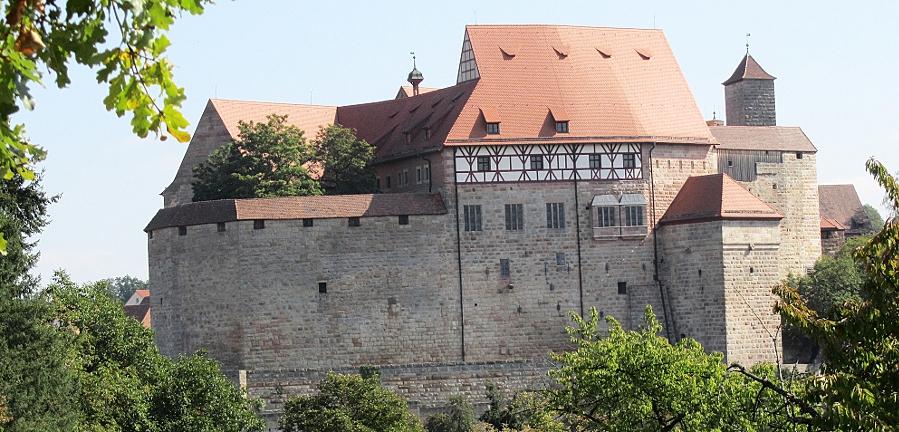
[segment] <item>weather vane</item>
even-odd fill
[[[413,68],[416,68],[416,56],[414,51],[410,51],[410,55],[412,55],[413,63]]]
[[[751,35],[750,33],[746,33],[746,52],[748,55],[749,51],[749,39]]]

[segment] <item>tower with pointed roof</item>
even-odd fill
[[[730,77],[722,83],[725,87],[726,119],[728,126],[776,126],[775,94],[774,83],[775,77],[767,73],[747,51],[746,54]]]

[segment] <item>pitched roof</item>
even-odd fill
[[[216,99],[210,99],[210,102],[218,113],[232,138],[237,138],[239,131],[238,125],[240,121],[249,122],[265,122],[267,117],[272,114],[287,115],[287,123],[304,130],[306,138],[314,138],[319,129],[334,123],[337,107],[331,106],[279,103],[247,101]]]
[[[725,219],[730,220],[782,220],[783,215],[725,174],[711,174],[713,175],[695,176],[688,178],[669,207],[659,223],[668,224],[700,222]]]
[[[397,99],[414,96],[413,91],[413,86],[409,85],[402,85],[399,89],[395,97]],[[422,94],[437,90],[436,88],[425,87],[419,86],[419,94]]]
[[[763,150],[809,152],[817,152],[816,148],[800,127],[769,126],[712,126],[708,128],[719,143],[719,149],[730,150]]]
[[[151,314],[151,309],[149,303],[141,303],[143,304],[131,305],[125,305],[124,310],[125,314],[137,320],[146,328],[151,328],[152,323]]]
[[[746,79],[769,80],[773,80],[777,78],[767,73],[748,52],[740,62],[730,78],[723,82],[724,86]]]
[[[370,103],[338,107],[337,112],[337,123],[356,130],[357,136],[364,139],[376,147],[376,159],[380,161],[403,157],[441,149],[459,113],[465,105],[476,83],[469,82],[411,97]]]
[[[867,215],[864,211],[863,206],[853,185],[849,184],[842,185],[818,185],[819,201],[819,209],[821,217],[831,219],[838,222],[848,228],[867,223]],[[854,224],[853,218],[857,218]]]
[[[482,141],[545,140],[563,137],[567,140],[588,139],[602,141],[647,141],[709,144],[715,142],[704,122],[691,92],[663,33],[658,30],[624,29],[547,25],[474,25],[466,27],[466,34],[471,43],[479,77],[475,88],[447,138],[450,145]],[[500,136],[487,136],[481,111],[485,108],[492,109],[500,118],[502,125]],[[570,124],[569,133],[557,137],[549,107],[565,111]]]
[[[847,227],[838,221],[834,219],[821,216],[820,221],[820,228],[823,230],[847,230]]]
[[[145,232],[167,227],[195,225],[234,221],[263,219],[274,220],[390,216],[399,215],[430,215],[445,214],[447,211],[440,194],[414,193],[396,193],[392,194],[372,194],[288,197],[248,199],[233,199],[197,202],[160,209],[146,227]]]
[[[150,291],[146,289],[138,289],[140,290],[135,290],[134,295],[135,295],[141,298],[145,298],[150,296]]]

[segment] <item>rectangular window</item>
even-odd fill
[[[557,252],[556,255],[556,264],[560,266],[563,266],[567,264],[567,260],[566,255],[564,252]]]
[[[601,155],[599,154],[590,154],[589,157],[589,167],[592,169],[600,169],[601,167]]]
[[[424,167],[424,181],[429,181],[430,179],[430,166],[426,165]]]
[[[402,174],[403,176],[403,186],[408,186],[409,184],[409,175],[408,170],[403,170]]]
[[[523,230],[523,204],[505,204],[505,216],[506,230]]]
[[[623,167],[627,169],[634,168],[636,168],[636,154],[632,153],[625,153],[627,154],[623,154]]]
[[[376,177],[376,187],[379,191],[381,188],[381,179],[380,177]]]
[[[304,218],[302,224],[303,222],[303,227],[310,227],[314,226],[314,219],[308,218]]]
[[[179,236],[183,236],[187,235],[187,227],[185,226],[179,226],[178,228],[178,232]]]
[[[486,126],[486,133],[489,134],[499,134],[500,132],[500,125],[497,121],[492,123],[488,122]]]
[[[265,227],[265,220],[259,219],[253,221],[253,229],[256,230],[264,229]]]
[[[644,226],[644,206],[623,206],[624,218],[624,226]]]
[[[325,282],[318,282],[318,292],[321,293],[327,293],[327,283]]]
[[[218,223],[217,224],[217,232],[225,232],[226,230],[226,225],[224,222],[220,222]]]
[[[387,176],[386,179],[386,188],[389,189],[390,189],[392,185],[391,184],[391,176]]]
[[[358,217],[352,217],[348,218],[348,226],[353,227],[358,227],[361,225],[360,218]]]
[[[477,170],[480,171],[489,171],[490,169],[490,158],[486,156],[479,156],[477,159]]]
[[[565,228],[564,203],[547,203],[546,206],[547,228],[556,229],[561,229]]]
[[[510,260],[508,259],[500,259],[500,277],[503,278],[510,278],[511,274],[510,264]]]
[[[422,169],[419,165],[419,167],[416,167],[416,180],[417,184],[421,184],[422,182]]]
[[[617,286],[618,290],[618,294],[623,295],[627,294],[627,283],[625,282],[618,282]]]
[[[542,170],[544,167],[544,163],[543,156],[541,155],[533,155],[531,156],[530,157],[530,169],[533,170]]]
[[[399,215],[398,220],[398,224],[401,225],[408,225],[409,223],[409,216],[407,215]]]
[[[616,226],[616,219],[617,207],[607,206],[602,207],[597,207],[597,227],[612,227]]]
[[[463,205],[464,215],[464,231],[468,232],[475,231],[482,231],[481,206],[479,205]]]
[[[569,122],[567,121],[559,121],[555,122],[555,128],[557,133],[568,133],[569,131]]]

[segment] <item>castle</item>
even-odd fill
[[[456,86],[422,90],[422,74],[415,68],[395,99],[343,107],[209,100],[173,183],[163,192],[165,205],[147,225],[153,323],[159,348],[169,356],[204,348],[273,412],[286,394],[309,391],[327,370],[354,370],[366,364],[380,367],[382,380],[422,411],[439,407],[452,393],[480,397],[488,379],[511,389],[532,388],[544,380],[548,352],[566,349],[569,313],[586,314],[592,307],[630,327],[640,324],[645,306],[652,305],[671,341],[690,336],[733,362],[777,361],[781,349],[771,287],[790,273],[805,273],[822,253],[814,146],[799,128],[776,126],[774,79],[747,53],[725,85],[727,123],[703,118],[662,31],[542,25],[472,25],[465,28]],[[375,147],[379,194],[192,202],[192,169],[218,147],[237,136],[237,121],[260,121],[272,113],[285,115],[310,136],[332,122],[351,128]]]

